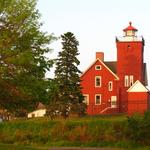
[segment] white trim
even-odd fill
[[[115,80],[119,80],[119,77],[114,73],[106,66],[104,62],[103,62],[98,58],[97,60],[101,62],[104,67],[117,79]]]
[[[98,58],[94,61],[95,62],[91,64],[83,73],[83,75],[82,73],[80,77],[81,77],[95,64],[98,60],[111,74],[117,79],[115,80],[119,80],[119,77],[108,68],[104,63],[105,62],[103,62]]]
[[[102,82],[102,80],[101,76],[95,76],[95,87],[97,88],[101,87],[102,83],[101,85]],[[97,79],[99,79],[99,81],[100,85],[97,85]]]
[[[107,107],[105,108],[101,111],[100,112],[101,114],[109,109],[112,109],[112,107]]]
[[[126,91],[129,92],[149,92],[149,90],[138,80]]]
[[[134,81],[134,76],[132,75],[125,75],[124,78],[124,85],[125,87],[129,87],[133,85]]]
[[[84,103],[88,105],[89,105],[89,94],[83,94],[84,97],[87,97],[86,101],[84,98],[83,103]]]
[[[102,105],[101,104],[101,94],[95,94],[95,105]],[[100,103],[98,104],[96,102],[97,98],[96,100],[97,96],[99,96],[100,98]]]
[[[113,83],[114,82],[110,81],[108,83],[108,91],[113,91]]]
[[[117,40],[121,42],[135,41],[143,41],[143,37],[141,35],[140,37],[134,36],[125,36],[121,37],[117,37]]]
[[[80,77],[82,77],[92,66],[93,68],[93,66],[97,61],[98,60],[95,61],[83,72]]]

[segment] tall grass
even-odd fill
[[[64,119],[52,120],[47,119],[49,118],[44,118],[25,120],[17,120],[9,122],[0,123],[0,143],[21,145],[46,146],[78,146],[83,147],[87,146],[94,147],[107,147],[105,146],[114,147],[121,147],[129,149],[132,148],[137,148],[137,144],[135,141],[131,141],[128,137],[129,136],[128,123],[128,119],[124,116],[117,116],[113,117],[88,117],[79,119],[79,118],[63,120]]]

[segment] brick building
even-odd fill
[[[128,28],[123,29],[124,35],[121,37],[116,37],[117,57],[117,61],[104,61],[104,52],[97,52],[95,61],[88,68],[81,76],[81,86],[83,87],[82,92],[84,96],[84,100],[87,104],[87,113],[91,115],[102,114],[125,113],[131,114],[135,112],[139,112],[142,113],[148,109],[149,109],[149,92],[147,88],[146,89],[147,84],[147,80],[146,65],[143,60],[144,50],[144,41],[143,37],[135,35],[138,30],[132,26],[130,21]]]

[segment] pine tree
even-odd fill
[[[59,52],[58,57],[56,64],[56,69],[55,74],[57,82],[59,89],[59,97],[58,101],[61,103],[61,107],[62,115],[66,118],[70,111],[77,112],[78,112],[78,108],[82,103],[83,97],[81,91],[80,83],[80,79],[79,75],[81,72],[77,67],[80,63],[77,57],[79,55],[78,48],[79,43],[76,39],[73,33],[69,32],[68,32],[63,35],[61,35],[62,43],[62,50],[63,51]]]

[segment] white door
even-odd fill
[[[111,106],[112,108],[116,108],[117,106],[117,96],[111,96]]]

